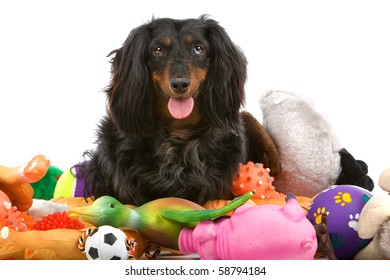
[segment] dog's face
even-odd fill
[[[148,50],[147,65],[150,71],[155,91],[159,94],[163,104],[162,108],[162,112],[167,118],[171,117],[175,119],[185,119],[192,114],[196,116],[197,112],[193,112],[195,103],[197,104],[197,98],[205,81],[210,63],[209,44],[205,34],[204,26],[193,21],[190,25],[188,22],[166,20],[151,29],[151,39]]]
[[[151,135],[161,123],[181,122],[181,126],[209,123],[221,127],[227,122],[235,121],[239,116],[239,110],[244,100],[244,85],[246,78],[246,59],[240,50],[234,45],[225,31],[217,22],[203,16],[198,19],[176,20],[167,18],[155,19],[148,23],[140,26],[132,31],[121,48],[112,52],[115,56],[112,62],[112,79],[107,91],[109,110],[109,114],[120,130],[126,133],[135,133],[145,135]]]

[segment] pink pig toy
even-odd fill
[[[317,249],[317,242],[315,228],[306,217],[305,213],[293,195],[288,195],[285,206],[267,204],[256,206],[244,205],[236,209],[231,217],[223,217],[213,221],[204,221],[200,223],[194,228],[185,228],[180,232],[179,239],[179,248],[181,253],[185,254],[194,253],[198,253],[201,259],[228,260],[252,259],[273,260],[293,259],[304,260],[309,260],[313,259]]]

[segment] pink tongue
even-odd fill
[[[170,98],[169,102],[168,103],[168,109],[173,118],[179,119],[182,119],[188,117],[191,113],[193,109],[194,103],[194,101],[192,97],[188,97],[190,98]]]

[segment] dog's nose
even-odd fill
[[[188,89],[190,85],[190,80],[187,78],[174,78],[170,81],[170,85],[173,90],[177,93],[185,93]]]

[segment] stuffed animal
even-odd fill
[[[357,185],[371,191],[375,185],[367,175],[368,169],[366,164],[362,161],[356,160],[339,142],[329,123],[324,116],[317,111],[313,102],[302,96],[296,94],[279,91],[269,91],[260,98],[260,105],[263,116],[263,124],[276,147],[282,166],[281,174],[275,177],[273,184],[277,191],[284,193],[291,192],[295,195],[311,197],[336,184],[346,184]]]
[[[33,201],[34,191],[30,183],[39,181],[46,173],[50,165],[50,161],[45,156],[41,155],[37,155],[28,162],[18,167],[9,167],[0,165],[0,190],[6,194],[10,200],[13,206],[16,206],[19,211],[25,211],[29,209]]]
[[[33,198],[36,199],[40,199],[49,200],[53,198],[54,196],[54,191],[58,180],[63,173],[63,171],[57,167],[52,165],[50,165],[46,173],[41,179],[36,182],[32,182],[31,185],[34,191],[34,195]]]
[[[382,172],[379,178],[379,184],[381,188],[385,191],[390,192],[390,167],[382,171]]]
[[[358,233],[361,238],[373,238],[370,244],[369,244],[355,256],[355,259],[374,259],[379,260],[384,258],[389,259],[390,257],[390,194],[377,194],[371,198],[362,210],[360,214],[358,225]],[[379,182],[380,187],[385,191],[390,192],[390,168],[386,168],[380,175]]]

